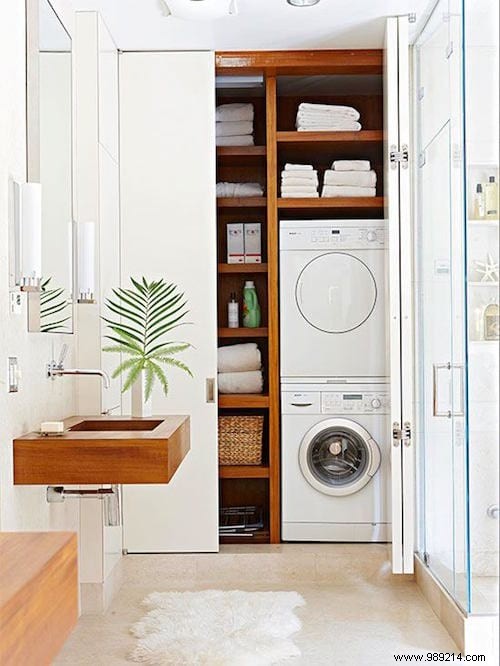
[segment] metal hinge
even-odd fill
[[[419,86],[417,94],[418,100],[422,100],[424,98],[425,92],[425,87],[423,86]]]
[[[418,159],[418,165],[419,167],[423,167],[425,165],[426,161],[426,156],[425,151],[421,151],[419,154]]]
[[[393,446],[397,447],[401,441],[404,441],[406,447],[411,445],[411,438],[412,434],[410,422],[404,422],[402,429],[398,422],[394,422],[393,425],[392,435],[393,437]]]
[[[424,551],[423,556],[424,565],[429,566],[430,561],[430,557],[428,553]]]
[[[413,12],[408,14],[408,19],[409,23],[416,23],[417,19],[417,14]]]
[[[399,151],[395,145],[391,145],[390,150],[390,156],[391,168],[396,169],[399,162],[403,168],[408,168],[409,154],[407,145],[404,143]]]

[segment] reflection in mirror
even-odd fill
[[[29,0],[28,62],[28,180],[40,182],[42,187],[42,272],[41,291],[36,299],[30,297],[30,310],[37,309],[36,313],[30,312],[30,329],[48,333],[73,333],[73,242],[72,187],[72,67],[71,38],[48,0]]]

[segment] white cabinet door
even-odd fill
[[[412,246],[409,141],[410,136],[409,101],[408,17],[388,18],[386,30],[384,85],[385,146],[384,150],[386,215],[389,231],[389,273],[387,282],[389,289],[389,331],[391,402],[391,427],[392,557],[393,573],[412,573],[415,529],[415,496],[414,483],[415,455],[412,437],[413,375],[412,275]]]
[[[167,399],[157,386],[153,395],[153,413],[158,414],[188,414],[191,419],[191,449],[169,485],[124,486],[123,498],[124,546],[129,552],[194,552],[218,550],[218,498],[217,411],[216,402],[207,402],[206,379],[216,377],[216,229],[215,188],[215,103],[214,54],[207,52],[122,53],[119,58],[120,88],[121,281],[126,286],[130,277],[154,279],[162,277],[177,284],[188,298],[190,325],[174,331],[176,339],[189,341],[195,347],[182,357],[194,373],[194,379],[175,369],[170,373],[170,392]],[[130,413],[130,398],[124,395],[124,413]]]

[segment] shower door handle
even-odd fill
[[[464,373],[465,369],[463,364],[454,364],[449,362],[445,363],[433,364],[433,416],[449,418],[453,416],[464,416],[465,412],[464,381]],[[442,409],[440,395],[440,379],[445,371],[447,376],[449,390],[448,403],[448,409]],[[454,408],[454,399],[455,391],[453,390],[455,377],[454,373],[455,369],[459,371],[459,379],[458,392],[460,399],[460,407],[456,411]]]

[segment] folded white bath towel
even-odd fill
[[[339,171],[370,171],[371,168],[370,161],[366,160],[335,160],[332,165],[332,169]]]
[[[312,185],[316,187],[318,186],[319,182],[317,175],[311,178],[297,177],[293,177],[283,178],[282,176],[281,183],[282,187],[285,186],[304,186],[308,187],[308,186]]]
[[[219,393],[226,394],[233,394],[252,393],[250,394],[262,393],[263,389],[263,375],[261,370],[242,372],[218,373],[218,387]]]
[[[286,163],[284,169],[284,171],[312,171],[314,170],[313,165],[298,164]]]
[[[317,179],[319,173],[315,170],[300,170],[282,170],[281,175],[282,180],[296,179],[299,178],[302,180],[312,180]]]
[[[298,113],[306,113],[310,114],[319,113],[330,113],[334,115],[341,115],[349,117],[355,120],[358,120],[360,116],[359,112],[353,107],[338,105],[321,104],[311,103],[300,103],[298,109]]]
[[[281,193],[297,193],[302,192],[306,193],[313,192],[317,192],[317,185],[307,185],[302,184],[298,185],[281,185]]]
[[[322,197],[376,197],[376,188],[372,187],[341,186],[341,185],[324,185],[322,192]]]
[[[251,135],[253,132],[253,122],[249,121],[230,121],[226,122],[225,121],[221,122],[216,122],[216,136],[228,136]]]
[[[216,121],[253,121],[254,117],[254,106],[250,103],[231,103],[227,104],[223,104],[216,107]]]
[[[326,170],[324,174],[324,185],[340,185],[366,187],[375,187],[377,181],[377,177],[375,171],[344,171]]]
[[[299,112],[296,117],[297,124],[318,123],[318,124],[323,122],[327,124],[333,123],[337,124],[358,122],[356,118],[348,116],[331,113],[316,113],[312,114]]]
[[[218,372],[223,373],[244,372],[260,370],[261,366],[261,353],[256,343],[248,343],[229,345],[218,348]]]
[[[322,121],[317,123],[313,122],[302,123],[297,125],[297,130],[300,131],[361,131],[361,124],[358,122],[351,122],[327,123]]]
[[[305,191],[301,190],[300,192],[289,192],[281,193],[281,197],[284,198],[318,198],[320,194],[316,191],[317,192],[313,192]]]
[[[216,146],[254,146],[254,139],[253,135],[236,135],[234,136],[216,136]]]
[[[216,197],[251,197],[256,196],[258,197],[263,196],[263,187],[258,183],[242,183],[220,182],[216,184]]]

